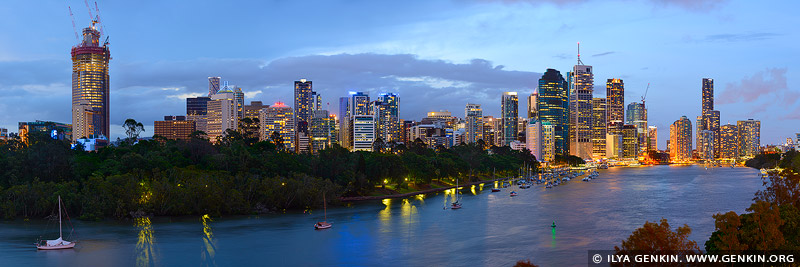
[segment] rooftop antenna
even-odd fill
[[[647,86],[646,91],[642,97],[641,98],[642,105],[643,107],[645,103],[645,99],[648,91],[649,91],[650,83],[648,83]]]
[[[584,65],[580,58],[580,42],[577,42],[577,46],[578,50],[577,59],[578,65]]]
[[[79,35],[78,35],[74,19],[74,16],[70,6],[68,6],[69,11],[72,24],[74,33],[75,35],[76,41],[79,41]]]

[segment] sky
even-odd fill
[[[429,111],[447,110],[462,118],[466,103],[482,104],[484,115],[499,116],[501,93],[512,90],[520,94],[520,114],[526,114],[525,97],[535,90],[538,80],[548,67],[566,73],[577,63],[577,42],[581,42],[581,60],[594,68],[594,97],[605,97],[605,80],[619,77],[625,82],[625,104],[640,101],[649,82],[646,98],[650,125],[658,127],[658,149],[665,149],[671,123],[686,115],[693,123],[701,112],[701,79],[715,78],[715,109],[720,110],[722,125],[752,118],[761,121],[762,144],[779,144],[800,131],[800,90],[797,79],[799,72],[789,64],[800,61],[797,48],[799,1],[676,0],[434,0],[382,1],[351,0],[303,1],[102,1],[97,1],[100,17],[110,41],[111,117],[112,138],[125,136],[121,123],[129,117],[145,124],[144,136],[153,135],[152,123],[166,115],[185,115],[185,98],[207,94],[208,76],[219,76],[244,90],[247,103],[254,101],[292,103],[294,80],[308,79],[334,114],[338,109],[338,99],[351,91],[367,91],[374,100],[380,93],[397,93],[400,98],[400,118],[406,120],[420,120]],[[71,123],[71,69],[70,48],[77,43],[70,17],[70,6],[78,30],[91,24],[85,2],[75,0],[9,0],[0,7],[0,113],[0,127],[16,133],[18,122],[41,120]]]

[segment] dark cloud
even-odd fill
[[[724,89],[719,96],[718,100],[718,104],[744,103],[749,103],[758,102],[762,99],[766,99],[773,103],[775,99],[785,99],[786,96],[797,98],[797,92],[793,92],[788,89],[786,77],[787,68],[774,68],[754,73],[752,76],[743,78],[739,83],[727,83]]]
[[[346,96],[348,91],[366,91],[374,98],[381,92],[395,92],[401,97],[401,116],[405,119],[420,119],[428,111],[447,109],[457,116],[462,116],[465,103],[482,103],[486,115],[499,115],[499,96],[506,91],[516,91],[520,93],[521,110],[524,97],[533,91],[541,73],[507,70],[484,59],[475,59],[467,63],[456,63],[440,60],[425,60],[409,54],[392,55],[378,54],[340,54],[331,56],[319,55],[280,58],[270,62],[251,59],[201,59],[185,61],[136,62],[111,62],[111,110],[112,136],[119,136],[122,130],[117,125],[127,118],[134,118],[149,126],[166,115],[185,114],[185,96],[207,95],[207,76],[218,76],[234,85],[241,86],[246,93],[262,92],[245,101],[258,100],[270,104],[280,100],[291,105],[293,81],[304,78],[314,81],[314,89],[322,94],[324,102],[330,103],[331,112],[336,112],[339,97]],[[68,61],[42,62],[0,62],[0,90],[4,95],[0,100],[0,125],[15,129],[16,121],[51,120],[70,123],[70,66]]]
[[[597,54],[593,54],[592,57],[598,57],[608,55],[615,53],[614,51],[607,51],[609,52],[605,52]]]

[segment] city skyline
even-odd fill
[[[259,100],[267,103],[292,102],[292,81],[304,78],[315,81],[332,113],[337,110],[335,99],[351,91],[363,91],[372,95],[395,93],[404,100],[400,119],[422,119],[427,111],[446,110],[456,113],[468,103],[480,104],[486,116],[500,117],[500,95],[506,91],[513,91],[524,97],[532,93],[545,68],[553,68],[565,74],[576,60],[575,41],[583,42],[583,62],[593,66],[596,81],[620,77],[625,80],[625,104],[639,99],[648,81],[653,84],[647,97],[649,124],[664,129],[681,116],[694,118],[700,115],[701,78],[715,78],[716,108],[721,111],[720,125],[750,119],[760,120],[763,125],[762,144],[778,144],[798,130],[790,128],[800,119],[799,92],[792,89],[788,79],[794,70],[787,67],[793,56],[767,50],[758,60],[746,53],[764,45],[778,49],[795,36],[783,26],[771,27],[774,32],[752,32],[758,28],[739,29],[739,33],[710,34],[758,20],[725,18],[725,13],[748,8],[752,11],[741,16],[757,16],[765,11],[762,6],[742,7],[751,4],[734,1],[696,2],[714,7],[700,12],[680,1],[666,1],[661,4],[644,1],[632,3],[634,7],[652,7],[638,15],[645,26],[634,26],[630,23],[606,22],[608,26],[622,26],[629,35],[648,25],[657,25],[667,16],[684,16],[687,24],[712,21],[729,21],[729,27],[704,25],[700,31],[685,31],[686,35],[665,34],[669,37],[623,44],[576,26],[575,21],[564,19],[548,25],[562,30],[542,33],[549,37],[548,44],[536,43],[537,50],[523,49],[531,44],[508,44],[513,49],[481,51],[472,44],[439,43],[442,51],[453,48],[459,53],[441,53],[420,48],[382,47],[381,42],[405,43],[422,40],[428,46],[436,45],[431,35],[420,34],[414,38],[414,28],[422,32],[459,22],[470,22],[457,40],[487,39],[487,46],[496,48],[516,30],[535,30],[524,18],[529,14],[540,15],[546,11],[582,13],[594,8],[609,9],[622,5],[618,2],[598,4],[592,1],[568,4],[545,4],[511,3],[488,1],[463,4],[442,1],[415,5],[415,9],[401,8],[385,22],[365,25],[349,20],[337,21],[330,29],[334,32],[352,32],[362,28],[375,33],[374,40],[362,37],[346,40],[333,38],[311,24],[296,25],[322,40],[321,45],[304,47],[292,42],[273,54],[236,41],[237,52],[220,53],[226,49],[192,48],[181,51],[162,46],[165,41],[177,47],[195,37],[191,33],[201,26],[171,24],[153,28],[153,36],[135,40],[137,27],[126,21],[125,4],[98,2],[115,57],[110,63],[112,139],[122,135],[121,123],[128,117],[144,123],[147,129],[143,136],[153,135],[152,122],[170,114],[184,114],[185,97],[207,96],[207,77],[218,77],[240,86],[247,95],[246,101]],[[8,10],[27,10],[21,15],[48,16],[27,29],[30,33],[40,30],[49,37],[39,37],[34,33],[14,34],[15,28],[3,40],[0,69],[5,70],[0,90],[5,93],[0,102],[0,127],[15,131],[17,122],[43,120],[69,123],[69,71],[69,58],[62,52],[75,44],[65,3],[59,2],[40,9],[25,8],[14,2],[4,14],[6,23],[21,16]],[[68,2],[74,10],[77,30],[86,26],[88,19],[79,1]],[[241,32],[275,28],[252,26],[244,25],[225,33],[228,38],[250,40]],[[742,54],[740,59],[752,64],[732,64],[726,56],[732,53]],[[419,10],[440,9],[448,10],[439,15],[419,16]],[[659,148],[664,149],[669,134],[659,130]],[[500,29],[495,33],[481,32],[480,22]],[[392,40],[382,32],[395,27],[400,38]],[[278,10],[295,8],[294,3],[272,3]],[[163,52],[142,41],[160,39]],[[595,97],[603,97],[602,83],[595,82]],[[44,40],[35,44],[11,42],[11,35],[16,40]],[[220,6],[220,12],[239,10],[242,6]],[[684,64],[665,64],[677,55]],[[152,11],[157,7],[145,5],[139,12]],[[640,58],[645,50],[650,51],[645,64]],[[500,14],[511,18],[509,23],[500,22]],[[528,110],[525,101],[521,101],[518,111]],[[634,14],[630,8],[621,8],[621,14]],[[679,43],[666,46],[657,42],[666,40]],[[772,99],[781,99],[778,105],[770,106]],[[188,34],[171,36],[177,30]],[[409,18],[401,18],[403,14],[414,14]],[[212,30],[227,24],[220,22]],[[189,16],[178,12],[177,17]],[[346,9],[332,4],[335,9]]]

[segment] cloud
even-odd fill
[[[614,51],[607,51],[609,52],[605,52],[597,54],[592,55],[592,57],[598,57],[608,55],[615,53]]]
[[[672,6],[689,10],[690,11],[701,12],[708,11],[720,6],[729,0],[643,0],[644,2],[648,2],[660,6]],[[591,2],[593,0],[480,0],[484,2],[499,2],[509,4],[523,3],[536,4],[552,4],[556,6],[566,6]],[[598,0],[597,2],[603,2]]]
[[[759,32],[757,33],[750,33],[728,34],[718,34],[708,35],[704,37],[701,41],[714,42],[736,42],[757,41],[771,39],[776,37],[781,36],[781,34],[765,32]]]
[[[245,98],[254,98],[262,93],[262,90],[257,90],[255,91],[249,91],[245,92]]]
[[[788,92],[790,97],[797,98],[797,92],[788,91],[786,75],[787,68],[772,68],[754,73],[751,77],[746,77],[737,83],[727,83],[724,90],[721,93],[718,99],[718,104],[747,103],[756,102],[763,98],[782,99]]]

